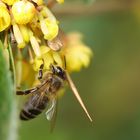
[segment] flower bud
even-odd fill
[[[34,6],[31,2],[25,1],[17,1],[19,2],[15,2],[12,7],[12,11],[15,22],[19,24],[26,24],[32,21],[33,17],[35,16],[36,10]]]

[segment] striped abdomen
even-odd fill
[[[29,120],[34,118],[41,113],[42,113],[42,112],[46,107],[49,100],[47,96],[45,95],[41,97],[41,95],[39,94],[34,94],[28,101],[25,105],[23,109],[21,110],[20,117],[21,120]]]

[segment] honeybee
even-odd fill
[[[49,108],[46,113],[46,117],[49,121],[50,120],[53,118],[56,111],[57,98],[57,94],[60,89],[64,86],[65,82],[67,82],[71,88],[73,92],[83,109],[91,122],[92,120],[86,108],[83,103],[81,98],[72,80],[67,71],[56,65],[50,65],[50,72],[43,76],[43,63],[40,67],[39,73],[39,77],[40,81],[41,81],[39,85],[30,89],[24,90],[19,90],[15,93],[18,95],[24,95],[33,94],[25,104],[23,108],[20,113],[20,119],[23,120],[29,120],[34,118],[41,114],[43,110],[45,110],[48,104],[50,104],[50,108]]]

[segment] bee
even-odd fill
[[[40,67],[38,79],[40,79],[40,84],[37,86],[30,89],[24,90],[17,90],[16,94],[19,95],[25,95],[32,94],[32,95],[25,104],[23,108],[20,113],[20,119],[23,120],[30,120],[36,117],[44,111],[49,103],[50,105],[50,106],[46,113],[46,117],[49,121],[50,120],[54,117],[54,114],[56,114],[57,96],[58,91],[65,85],[65,82],[67,82],[71,88],[73,92],[83,109],[90,120],[91,122],[92,120],[77,90],[72,80],[67,71],[56,65],[50,65],[50,72],[49,72],[43,76],[43,63]]]

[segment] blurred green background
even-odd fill
[[[109,10],[106,7],[109,2],[113,3],[113,0],[103,1],[104,6],[103,5],[104,11],[97,10],[96,3],[103,2],[100,0],[96,0],[93,4],[95,7],[88,4],[90,12],[88,13],[80,13],[74,14],[73,8],[69,11],[69,15],[65,14],[65,8],[63,12],[63,4],[61,7],[61,13],[56,11],[61,26],[65,32],[74,31],[80,31],[84,36],[84,40],[87,45],[90,46],[94,53],[94,57],[89,68],[85,69],[78,73],[74,73],[72,76],[75,83],[90,113],[93,117],[93,123],[89,122],[70,90],[67,91],[63,98],[59,100],[59,106],[57,120],[55,129],[53,133],[50,133],[49,129],[50,129],[49,122],[45,118],[44,113],[37,118],[28,122],[20,122],[19,133],[19,140],[78,140],[76,139],[85,140],[139,140],[140,138],[140,23],[138,11],[132,8],[126,7],[132,4],[130,0],[121,1],[124,8],[121,9]],[[71,5],[75,5],[74,1],[71,1]],[[114,3],[114,7],[116,7],[116,3]],[[79,8],[81,4],[77,4]],[[71,11],[73,15],[70,15]]]

